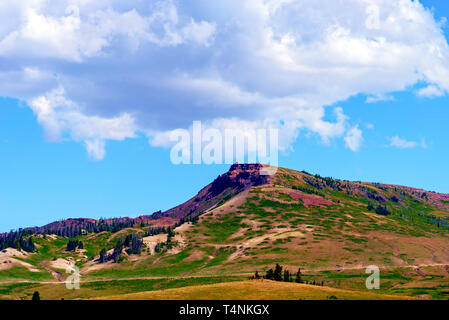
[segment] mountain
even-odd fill
[[[35,233],[56,233],[61,230],[71,227],[87,228],[91,225],[102,224],[108,225],[119,224],[132,226],[147,223],[166,217],[170,221],[188,217],[197,217],[217,205],[222,204],[241,192],[258,186],[269,185],[276,187],[283,186],[294,190],[293,197],[307,206],[314,203],[325,205],[333,205],[333,201],[325,200],[326,192],[330,195],[329,191],[339,191],[362,201],[371,201],[371,204],[383,205],[404,203],[404,197],[415,200],[414,202],[427,204],[441,210],[449,212],[449,195],[436,193],[409,187],[376,183],[349,182],[331,178],[324,178],[318,175],[312,175],[305,172],[297,172],[283,168],[279,169],[288,173],[280,175],[278,174],[273,177],[259,174],[265,165],[259,164],[233,164],[227,172],[219,176],[211,183],[198,192],[196,196],[182,204],[164,212],[159,211],[149,215],[143,215],[136,218],[127,217],[103,219],[78,218],[56,221],[41,227],[24,228],[23,230]],[[446,220],[439,221],[447,227]],[[296,180],[291,184],[291,179]]]
[[[352,182],[281,168],[272,176],[261,175],[266,166],[259,164],[236,164],[188,201],[172,209],[133,219],[98,221],[81,219],[60,221],[56,225],[66,229],[66,224],[92,227],[71,238],[83,242],[83,248],[69,252],[65,250],[70,236],[53,235],[43,236],[41,228],[33,229],[30,236],[36,245],[37,252],[25,253],[24,257],[0,256],[0,290],[2,281],[42,281],[42,284],[24,288],[3,289],[9,298],[27,296],[37,288],[56,298],[63,296],[67,298],[105,296],[176,287],[246,279],[257,270],[261,275],[278,263],[294,274],[300,267],[306,280],[348,290],[365,290],[366,267],[374,265],[381,269],[382,293],[441,299],[449,293],[449,195],[436,193],[409,187],[367,182]],[[87,287],[70,295],[64,291],[57,291],[49,282],[64,279],[65,266],[76,262]],[[130,250],[140,242],[122,242],[131,233],[143,240],[143,250]],[[99,255],[104,248],[112,258],[101,263]],[[2,260],[9,259],[12,263],[2,265]]]
[[[260,164],[236,164],[231,166],[230,170],[226,173],[218,177],[210,184],[205,187],[193,198],[182,204],[164,212],[160,211],[154,213],[150,215],[143,215],[136,218],[131,218],[127,217],[103,219],[98,220],[89,218],[78,218],[64,219],[50,223],[40,227],[28,227],[20,230],[36,234],[50,233],[51,234],[60,234],[69,229],[92,229],[98,226],[109,226],[116,225],[120,228],[143,224],[153,223],[157,220],[165,220],[165,225],[172,223],[177,219],[189,217],[197,217],[206,211],[219,203],[224,202],[237,194],[249,188],[269,183],[269,176],[260,175],[259,172],[264,166]],[[7,232],[0,235],[1,236],[6,236]]]
[[[260,164],[233,164],[228,172],[216,178],[213,182],[202,189],[195,197],[180,205],[167,211],[154,214],[152,218],[157,219],[163,217],[171,217],[177,219],[184,218],[188,216],[194,217],[198,216],[220,203],[225,202],[239,193],[250,188],[270,183],[270,177],[266,175],[261,175],[260,172],[264,166]]]
[[[192,246],[192,255],[207,257],[204,251],[228,248],[227,256],[219,266],[211,267],[211,273],[227,267],[247,272],[278,262],[294,266],[301,266],[310,270],[325,269],[335,270],[361,267],[373,264],[390,267],[449,264],[448,230],[449,226],[449,195],[407,187],[374,183],[342,181],[287,169],[279,168],[276,174],[263,182],[248,186],[219,206],[201,215],[199,223],[185,232],[186,242],[197,244]],[[230,171],[247,172],[247,165],[234,165]],[[251,170],[251,181],[259,181],[257,170]]]

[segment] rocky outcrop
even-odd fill
[[[261,169],[265,167],[261,164],[235,164],[231,166],[229,171],[218,177],[210,184],[201,190],[195,197],[180,205],[167,211],[153,215],[154,220],[163,217],[170,217],[178,219],[188,216],[194,217],[199,215],[213,207],[221,202],[229,199],[233,196],[252,187],[270,183],[270,176],[260,174]]]

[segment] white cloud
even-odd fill
[[[94,160],[100,160],[104,159],[105,155],[105,144],[104,140],[86,140],[85,142],[85,146],[87,151],[90,158]]]
[[[42,1],[31,2],[22,12],[24,19],[23,24],[5,36],[0,42],[0,56],[7,56],[15,54],[22,56],[33,56],[41,58],[58,58],[77,62],[81,62],[87,58],[103,54],[105,49],[111,46],[114,40],[121,38],[125,38],[132,43],[134,50],[142,42],[148,42],[163,46],[172,46],[191,41],[200,45],[208,45],[215,32],[215,26],[205,21],[197,22],[192,18],[189,23],[180,27],[177,9],[171,1],[158,4],[151,15],[143,16],[135,9],[119,12],[108,6],[104,6],[103,10],[94,11],[88,6],[82,6],[83,1],[66,1],[66,7],[56,10],[49,5],[45,6]],[[52,11],[58,11],[57,15],[45,14]],[[34,50],[29,50],[30,46]]]
[[[402,138],[398,136],[394,136],[390,138],[386,138],[390,141],[390,146],[402,149],[410,149],[418,147],[427,148],[427,144],[423,138],[420,143],[415,141],[410,141]]]
[[[446,95],[449,89],[449,47],[441,29],[441,25],[419,1],[403,0],[349,0],[342,2],[331,0],[249,0],[244,2],[235,0],[190,2],[172,1],[147,2],[138,0],[64,0],[53,2],[39,0],[1,1],[0,11],[0,95],[14,97],[28,102],[51,140],[69,138],[84,143],[93,158],[102,159],[105,142],[110,139],[119,140],[135,136],[137,131],[146,133],[154,145],[164,145],[168,132],[177,128],[188,128],[194,120],[202,120],[206,125],[229,126],[238,123],[259,127],[270,124],[279,127],[281,143],[286,149],[302,131],[318,134],[327,145],[335,138],[344,139],[349,150],[359,150],[363,133],[341,109],[328,107],[359,94],[368,95],[367,102],[390,100],[392,92],[403,91],[418,83],[428,85],[417,94],[424,96]],[[378,24],[366,23],[373,20],[373,5],[379,8]]]
[[[422,97],[427,97],[431,98],[444,96],[445,94],[445,92],[435,85],[429,85],[429,86],[422,88],[418,90],[417,94]]]
[[[31,101],[29,105],[36,115],[39,123],[44,126],[47,139],[51,141],[59,141],[64,139],[64,134],[68,133],[69,137],[76,141],[84,141],[88,153],[94,160],[100,160],[104,158],[105,154],[105,140],[122,140],[135,137],[136,126],[132,117],[127,113],[111,118],[105,118],[85,115],[77,104],[67,99],[63,88],[59,88],[43,96],[37,97]]]
[[[346,147],[355,152],[360,150],[360,148],[362,145],[363,141],[363,137],[362,132],[357,125],[349,130],[345,138],[344,138]]]

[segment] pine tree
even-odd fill
[[[273,277],[275,278],[272,280],[278,281],[282,281],[282,271],[283,267],[278,264],[276,264]]]
[[[274,272],[272,268],[270,268],[266,273],[265,279],[270,280],[274,280]]]
[[[298,283],[302,283],[302,278],[301,280],[302,273],[301,275],[301,270],[299,267],[296,275],[296,279],[295,282]]]
[[[99,263],[105,263],[107,260],[107,254],[106,249],[103,248],[100,253]]]
[[[33,242],[32,237],[29,237],[27,241],[26,250],[28,252],[32,252],[36,251],[36,248]]]
[[[288,270],[284,270],[283,279],[284,282],[290,282],[290,274]]]
[[[33,293],[32,300],[33,301],[39,301],[40,299],[40,295],[38,291],[36,291]]]
[[[141,237],[133,234],[134,235],[129,235],[126,239],[124,243],[125,248],[126,246],[130,247],[130,248],[126,250],[128,254],[140,254],[143,246],[143,241]]]
[[[121,257],[123,248],[123,245],[121,241],[119,240],[117,244],[114,248],[112,255],[112,258],[115,263],[119,263],[121,261]]]
[[[79,240],[69,240],[67,246],[66,251],[75,251],[80,244]]]

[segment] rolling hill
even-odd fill
[[[265,166],[258,164],[236,164],[200,191],[194,198],[170,210],[134,219],[125,218],[96,221],[85,219],[73,219],[38,228],[27,228],[22,237],[33,239],[37,252],[30,252],[9,248],[0,253],[0,299],[28,299],[34,291],[39,290],[43,298],[54,299],[92,298],[151,291],[231,282],[236,283],[247,279],[257,270],[261,275],[278,262],[294,274],[301,267],[304,281],[324,282],[326,287],[351,291],[360,298],[369,293],[365,287],[365,267],[376,264],[381,270],[381,289],[375,293],[389,297],[393,296],[445,299],[449,293],[449,195],[441,194],[408,187],[376,183],[343,181],[279,167],[273,177],[259,174]],[[75,263],[81,270],[81,290],[69,291],[63,285],[66,266]],[[68,240],[82,242],[83,246],[72,251],[66,251]],[[100,252],[103,251],[116,259],[101,261]],[[139,244],[142,238],[142,248],[136,252],[130,249]],[[272,286],[274,290],[283,291],[279,283]],[[257,282],[249,282],[244,285],[257,286]],[[327,298],[317,294],[316,299]]]
[[[403,296],[393,295],[383,295],[372,292],[363,292],[337,289],[326,287],[318,287],[309,285],[263,280],[251,281],[231,282],[208,285],[203,285],[191,286],[180,288],[142,292],[115,296],[99,297],[94,300],[329,300],[333,299],[350,300],[358,299],[369,300],[400,300],[405,298]]]

